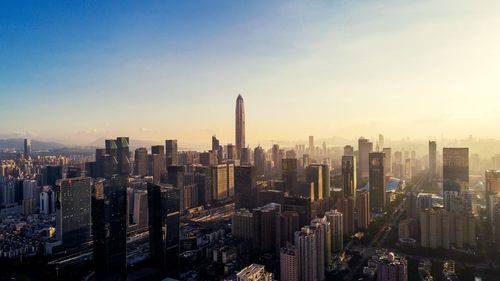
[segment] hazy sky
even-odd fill
[[[341,136],[351,138],[361,135],[371,137],[381,133],[390,138],[412,137],[421,138],[448,136],[500,137],[500,1],[443,0],[405,1],[227,1],[67,1],[56,5],[51,1],[0,1],[0,137],[29,135],[34,138],[53,139],[68,143],[85,144],[104,136],[127,135],[135,139],[154,140],[176,138],[182,143],[209,143],[211,134],[217,134],[223,143],[234,142],[234,114],[236,97],[240,92],[245,99],[247,143],[253,145],[263,141],[289,139],[305,139],[309,135],[320,137]]]

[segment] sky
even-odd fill
[[[247,144],[252,145],[277,140],[306,140],[309,134],[323,139],[335,136],[350,138],[359,136],[374,137],[381,133],[388,138],[426,138],[474,136],[500,138],[500,77],[500,1],[439,0],[315,1],[52,1],[8,1],[0,1],[0,137],[27,137],[84,145],[100,138],[125,135],[135,139],[159,141],[174,138],[185,144],[210,146],[210,137],[215,134],[225,143],[234,143],[234,118],[236,97],[241,93],[245,102]]]

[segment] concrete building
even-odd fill
[[[273,281],[273,274],[266,271],[264,266],[263,265],[255,264],[251,264],[240,271],[236,274],[237,280],[238,281]]]
[[[250,241],[250,240],[254,240],[253,217],[253,213],[246,209],[240,209],[235,211],[235,212],[232,216],[232,225],[231,223],[232,233],[233,237]]]

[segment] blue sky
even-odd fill
[[[309,133],[320,137],[341,136],[374,136],[380,132],[390,137],[411,136],[424,138],[443,135],[456,136],[473,135],[500,137],[496,125],[500,119],[497,107],[499,90],[500,4],[496,1],[413,1],[154,1],[55,1],[1,1],[0,7],[0,110],[3,120],[0,124],[0,137],[19,136],[59,140],[67,143],[84,144],[98,138],[125,135],[140,139],[157,140],[174,137],[186,143],[207,143],[212,133],[220,136],[223,142],[234,142],[234,105],[239,92],[244,96],[247,116],[247,142],[254,144],[271,139],[305,139]]]

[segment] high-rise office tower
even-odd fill
[[[388,175],[392,175],[392,152],[391,148],[387,147],[384,147],[382,150],[385,156],[384,161],[384,166],[385,174]]]
[[[413,176],[413,171],[414,161],[410,158],[406,159],[405,158],[404,165],[404,174],[403,178],[408,181],[411,181]]]
[[[179,165],[178,156],[178,149],[177,140],[166,140],[165,143],[166,162],[166,166],[174,166]]]
[[[206,166],[210,166],[217,165],[218,161],[217,159],[217,155],[216,151],[210,151],[206,152],[201,152],[199,155],[199,160],[201,165]]]
[[[403,155],[402,152],[398,151],[397,150],[394,154],[393,172],[394,176],[398,178],[402,178],[404,175]]]
[[[495,236],[496,248],[498,253],[500,250],[500,204],[496,204],[496,205],[492,207],[494,211],[493,214],[493,228]]]
[[[288,243],[293,244],[294,240],[294,233],[299,230],[300,230],[299,221],[299,215],[297,212],[293,211],[283,211],[280,216],[281,238],[281,246],[285,246]]]
[[[212,150],[216,151],[218,150],[220,146],[220,142],[214,134],[212,137]]]
[[[68,168],[67,166],[66,177],[67,178],[75,178],[80,177],[82,176],[82,172],[80,167],[74,166],[69,166]]]
[[[432,182],[433,179],[434,181],[436,177],[437,167],[437,148],[436,141],[429,141],[428,145],[429,153],[429,177]]]
[[[36,205],[37,200],[39,197],[40,189],[37,184],[37,180],[23,180],[22,183],[22,214],[26,216],[29,215],[34,214],[36,211],[37,203]]]
[[[225,199],[234,195],[234,173],[235,165],[230,163],[211,167],[212,172],[211,174],[213,191],[212,192],[214,200],[221,200]]]
[[[228,196],[228,188],[227,184],[228,178],[227,172],[226,165],[217,165],[211,167],[211,173],[213,192],[212,190],[213,198],[215,201],[226,199]]]
[[[236,103],[236,109],[235,116],[236,114],[235,123],[235,138],[237,158],[233,158],[238,160],[242,149],[246,146],[245,143],[245,118],[244,103],[243,99],[241,95],[238,95]]]
[[[162,157],[158,154],[149,154],[148,157],[148,163],[147,161],[148,167],[147,165],[148,170],[147,175],[152,176],[153,178],[153,182],[156,183],[160,183],[161,181],[162,174],[165,170],[164,169],[165,165]]]
[[[492,204],[490,203],[495,201],[490,199],[493,195],[495,198],[499,192],[500,194],[500,170],[486,170],[485,173],[485,197],[484,195],[486,205],[486,209],[488,216],[489,221],[492,222],[492,216],[491,216],[494,205],[490,205]]]
[[[274,203],[270,203],[266,205],[252,210],[254,222],[254,242],[257,249],[262,252],[275,252],[276,254],[279,252],[280,244],[280,234],[279,219],[281,212],[281,205]]]
[[[353,156],[354,154],[354,150],[353,146],[349,145],[345,145],[347,146],[344,146],[344,151],[343,155],[348,156]]]
[[[166,172],[166,166],[167,168],[166,160],[165,147],[162,145],[156,145],[151,147],[151,154],[153,155],[157,155],[158,161],[157,163],[154,163],[155,165],[154,169],[156,169],[160,176]]]
[[[185,174],[185,167],[183,166],[172,166],[172,165],[167,167],[168,176],[168,180],[167,183],[171,185],[175,188],[179,190],[180,198],[180,211],[182,212],[189,206],[186,204],[189,198],[186,198],[190,195],[185,193],[186,189],[185,190],[186,183],[184,182]]]
[[[127,176],[130,175],[131,169],[130,155],[129,144],[129,138],[127,137],[117,137],[116,142],[117,153],[116,155],[118,167],[117,171],[119,175]]]
[[[331,232],[332,236],[331,241],[332,239],[332,252],[334,253],[338,253],[342,251],[343,249],[343,234],[344,236],[343,227],[343,214],[336,210],[331,210],[324,213],[326,218],[330,223],[332,230]]]
[[[285,247],[281,248],[280,255],[280,273],[281,277],[280,280],[285,281],[299,281],[299,260],[298,255],[297,248],[290,243]]]
[[[175,187],[180,189],[185,185],[184,182],[185,167],[183,166],[174,166],[170,165],[172,166],[168,166],[167,170],[168,172],[168,181],[167,183],[172,185]]]
[[[297,178],[298,174],[297,165],[297,159],[294,158],[290,159],[287,158],[282,160],[282,180],[284,181],[285,185],[285,191],[289,192],[289,194],[294,194],[292,193],[297,192]]]
[[[232,144],[228,144],[226,147],[226,160],[234,160],[238,159],[237,156],[237,151],[236,147]]]
[[[379,212],[383,212],[385,208],[386,201],[385,192],[385,185],[384,160],[384,153],[378,152],[373,152],[369,154],[369,186],[370,206],[372,211]]]
[[[129,175],[131,166],[130,164],[129,137],[119,137],[115,140],[105,140],[105,150],[96,150],[96,163],[98,167],[99,172],[99,176],[103,177],[108,178],[116,174],[121,175]]]
[[[128,177],[116,175],[108,179],[101,179],[94,182],[92,193],[92,229],[94,253],[95,274],[96,280],[104,280],[110,278],[110,280],[126,280],[127,256],[126,241],[127,219],[127,193]]]
[[[148,201],[147,194],[146,190],[134,190],[133,194],[133,198],[132,219],[132,223],[138,228],[143,228],[148,227]]]
[[[92,177],[94,178],[103,177],[104,173],[104,164],[105,166],[104,160],[105,162],[106,149],[104,148],[97,148],[95,154],[95,173]]]
[[[249,241],[254,240],[254,226],[253,213],[246,209],[236,209],[232,216],[231,221],[231,225],[232,233],[233,237],[244,240]]]
[[[357,192],[356,199],[356,217],[357,215],[356,222],[356,226],[358,229],[365,230],[367,229],[370,221],[370,209],[369,192],[363,191],[359,192]]]
[[[197,185],[198,189],[199,198],[198,201],[203,205],[210,203],[213,199],[212,189],[212,185],[211,172],[210,167],[197,167],[194,172],[194,183]]]
[[[357,188],[356,177],[356,159],[354,155],[343,155],[342,158],[342,164],[341,164],[343,184],[343,195],[346,197],[355,196]]]
[[[148,175],[148,152],[146,148],[138,148],[135,150],[134,157],[134,174],[140,176],[144,176]]]
[[[330,198],[330,168],[328,164],[321,164],[322,172],[322,184],[323,188],[322,193],[323,198],[326,199]]]
[[[318,244],[317,239],[319,239],[314,232],[309,226],[306,226],[301,229],[302,230],[295,233],[295,247],[297,248],[299,261],[299,272],[300,276],[299,280],[303,281],[312,280],[319,280],[317,253],[318,249]]]
[[[459,194],[463,191],[468,189],[469,181],[469,155],[468,148],[443,148],[443,191],[457,191]]]
[[[43,189],[40,195],[39,210],[41,214],[49,215],[55,212],[55,195],[51,188],[46,188],[48,189]]]
[[[379,152],[381,148],[382,150],[384,146],[384,136],[381,134],[379,134],[378,142]]]
[[[360,138],[358,141],[358,149],[359,153],[358,158],[359,171],[358,171],[361,178],[367,178],[369,175],[369,155],[373,150],[373,143],[369,141],[370,140],[364,138]]]
[[[265,170],[266,162],[264,149],[261,147],[259,146],[254,149],[254,165],[256,169],[256,173],[257,177],[260,177],[264,176],[265,172]]]
[[[308,151],[309,150],[308,154],[314,159],[315,154],[314,137],[315,136],[309,136],[309,147]]]
[[[57,180],[62,179],[63,177],[63,170],[61,166],[51,165],[47,165],[45,168],[45,173],[44,177],[46,185],[55,186]]]
[[[279,145],[278,144],[274,144],[272,147],[272,152],[273,170],[273,174],[275,177],[279,177],[280,176],[282,171],[281,170],[282,159],[280,153]]]
[[[29,159],[31,158],[32,150],[32,143],[31,139],[24,139],[24,157],[25,159]]]
[[[166,277],[175,278],[179,278],[179,261],[180,247],[179,243],[180,231],[180,194],[179,189],[169,186],[158,185],[148,182],[149,231],[150,249],[150,255],[153,265],[162,271]]]
[[[405,257],[396,255],[392,252],[380,257],[376,261],[377,281],[408,281],[408,268],[407,261]]]
[[[313,183],[314,187],[314,201],[317,201],[323,199],[323,170],[321,166],[322,165],[312,164],[314,165],[309,165],[306,169],[306,183],[308,184]]]
[[[343,228],[344,234],[350,235],[354,234],[355,230],[355,198],[353,195],[352,197],[348,197],[338,198],[336,204],[338,211],[342,213],[343,215]]]
[[[58,241],[62,244],[59,250],[66,250],[80,246],[82,244],[90,241],[91,225],[91,179],[87,177],[79,177],[70,179],[58,180],[56,184],[56,236]]]
[[[217,165],[219,162],[220,164],[223,159],[223,152],[220,145],[220,141],[217,139],[215,135],[213,135],[212,138],[212,151],[215,151],[217,156]]]
[[[250,148],[246,147],[245,147],[241,149],[240,157],[240,161],[241,165],[251,165],[251,160],[250,155],[251,151]]]
[[[284,196],[284,202],[283,211],[294,211],[298,213],[299,217],[299,226],[301,227],[307,225],[310,221],[312,217],[311,202],[310,198],[306,197],[298,196]]]
[[[257,189],[255,167],[253,166],[236,166],[234,169],[234,182],[235,204],[236,208],[244,208],[251,209],[256,207],[257,197]]]

